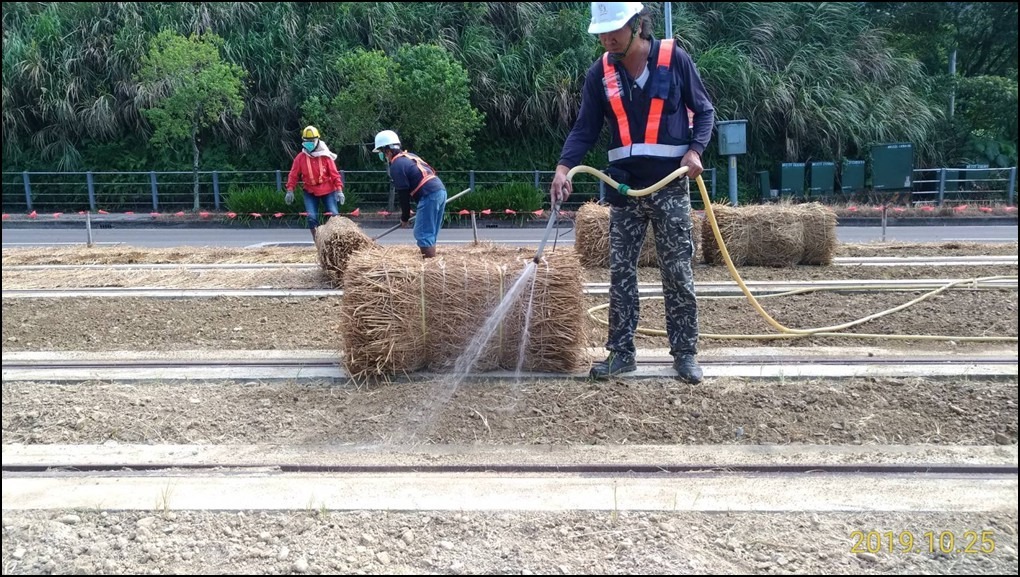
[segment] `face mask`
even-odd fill
[[[314,142],[303,142],[302,144],[305,150],[309,152],[309,153],[313,151],[316,147],[316,143]]]
[[[378,152],[379,159],[384,162],[386,162],[386,157],[384,152],[380,151],[381,152]]]

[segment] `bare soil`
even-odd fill
[[[1017,514],[914,512],[884,513],[632,513],[628,512],[524,513],[336,512],[323,511],[218,513],[214,512],[113,512],[86,510],[65,512],[4,512],[2,560],[5,574],[210,574],[543,575],[809,574],[1008,575],[1017,573]],[[996,548],[991,554],[962,554],[881,552],[852,553],[855,532],[909,533],[922,542],[925,532],[952,532],[958,544],[967,532],[989,531]]]
[[[667,379],[503,381],[469,380],[454,387],[449,380],[411,380],[372,384],[320,382],[246,383],[4,383],[3,388],[3,444],[194,443],[372,443],[409,438],[425,444],[631,444],[994,445],[1016,449],[1018,382],[962,377],[944,379],[874,378],[759,381],[718,377],[695,387]],[[248,511],[243,513],[87,510],[23,512],[3,509],[3,574],[77,573],[96,574],[243,574],[247,573],[462,574],[1017,574],[1017,513],[876,512],[758,513],[518,513]],[[227,349],[338,349],[336,322],[340,296],[310,298],[137,299],[133,298],[3,299],[2,352]],[[313,249],[176,249],[161,251],[106,249],[3,252],[3,288],[73,286],[133,286],[131,275],[45,277],[5,269],[14,264],[245,262],[316,263]],[[899,335],[1017,336],[1016,290],[955,290],[850,330]],[[922,293],[884,291],[864,293],[819,293],[762,299],[762,305],[780,322],[795,328],[822,327],[892,308]],[[747,280],[957,278],[1016,274],[1016,267],[830,267],[740,270]],[[991,530],[996,550],[987,554],[852,552],[854,531],[963,533]],[[742,299],[704,299],[698,303],[703,334],[775,333]],[[840,247],[838,256],[1018,254],[1013,245],[920,245]],[[807,345],[860,346],[874,341],[842,336],[782,341],[702,338],[702,348]],[[881,340],[879,344],[924,353],[986,350],[988,343]],[[247,279],[254,286],[324,287],[316,272],[303,269],[292,274]],[[652,332],[663,328],[661,301],[643,301],[641,327]],[[244,276],[217,274],[183,279],[225,289]],[[729,280],[724,267],[696,267],[697,281]],[[588,345],[601,347],[606,329],[591,320]],[[640,348],[666,347],[662,335],[638,335]],[[588,282],[606,282],[605,271],[585,271]],[[641,279],[655,283],[658,271],[645,270]],[[583,306],[603,305],[605,299],[588,297]],[[450,402],[434,407],[432,399],[448,397]],[[146,280],[165,286],[167,276]]]
[[[269,349],[343,349],[338,326],[342,296],[311,297],[228,297],[171,299],[115,298],[4,299],[2,327],[3,351],[54,350],[102,351],[106,350]],[[883,316],[842,332],[847,334],[862,333],[885,335],[937,335],[971,337],[1017,337],[1017,290],[970,290],[946,291],[897,313]],[[797,329],[823,328],[880,313],[920,297],[921,291],[840,294],[827,292],[760,299],[761,306],[781,325]],[[761,343],[777,344],[857,345],[875,338],[840,336],[784,339],[742,298],[705,298],[699,304],[702,351],[717,346],[754,346]],[[644,300],[639,330],[664,331],[664,312],[662,300]],[[603,324],[589,321],[588,346],[603,347],[607,333]],[[654,334],[638,334],[635,344],[640,348],[668,348],[668,340]],[[980,348],[985,345],[957,340],[926,343],[933,350]],[[918,341],[882,339],[883,345],[914,347]],[[584,305],[589,308],[607,303],[603,297],[586,297]],[[731,335],[767,335],[757,340],[743,340]],[[607,319],[605,310],[591,313],[598,318]],[[479,310],[479,327],[487,312]]]
[[[82,444],[120,443],[217,444],[295,443],[308,444],[403,442],[462,444],[921,444],[1009,445],[1017,443],[1017,383],[962,377],[956,379],[880,378],[761,381],[716,377],[694,387],[668,379],[633,379],[602,382],[575,380],[513,382],[484,380],[457,383],[441,380],[353,386],[328,383],[175,383],[125,384],[96,382],[79,384],[5,383],[3,397],[3,442]],[[435,399],[451,399],[438,407]]]

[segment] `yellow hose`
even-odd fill
[[[1016,275],[975,278],[954,281],[901,305],[857,320],[831,326],[811,329],[795,329],[784,326],[766,312],[744,282],[733,264],[718,227],[704,181],[699,174],[696,180],[705,208],[705,213],[722,256],[730,274],[752,306],[765,321],[781,333],[766,335],[741,335],[701,334],[703,338],[728,339],[775,339],[798,338],[809,336],[832,336],[913,340],[947,340],[971,342],[1018,342],[1018,337],[970,337],[943,335],[895,335],[848,333],[837,332],[907,308],[958,285],[969,283],[977,284],[983,281],[1003,279],[1017,279]],[[571,181],[577,173],[586,173],[594,176],[628,196],[640,197],[654,193],[670,182],[688,173],[688,167],[681,167],[649,187],[638,190],[629,189],[598,170],[589,166],[579,165],[570,170],[566,180]],[[589,318],[608,326],[608,323],[594,316],[593,312],[609,307],[608,303],[588,309]],[[638,333],[665,336],[665,331],[638,327]],[[846,290],[846,287],[833,288],[828,290]]]

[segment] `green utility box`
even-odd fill
[[[734,120],[718,122],[717,127],[719,147],[719,154],[722,156],[728,156],[746,154],[747,151],[746,120]]]
[[[851,195],[863,192],[865,187],[865,160],[844,160],[840,176],[840,186],[841,192],[845,195]]]
[[[773,199],[772,189],[771,188],[770,175],[769,171],[760,171],[756,173],[759,190],[761,200],[765,201]]]
[[[801,197],[804,195],[805,183],[805,175],[806,167],[805,163],[781,163],[779,169],[780,179],[778,192],[780,196],[792,196]]]
[[[821,196],[832,195],[834,191],[835,181],[835,162],[811,162],[809,168],[809,177],[810,181],[809,192],[810,196]]]
[[[876,191],[899,191],[910,190],[911,186],[913,166],[913,145],[909,143],[890,143],[871,146],[872,164],[872,189]]]

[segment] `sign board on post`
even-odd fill
[[[746,120],[733,120],[731,121],[722,121],[717,123],[719,153],[723,156],[728,156],[728,174],[730,203],[736,207],[738,203],[737,168],[736,156],[747,152]]]
[[[718,122],[717,127],[719,139],[719,154],[723,156],[740,155],[747,153],[746,120],[734,120]]]

